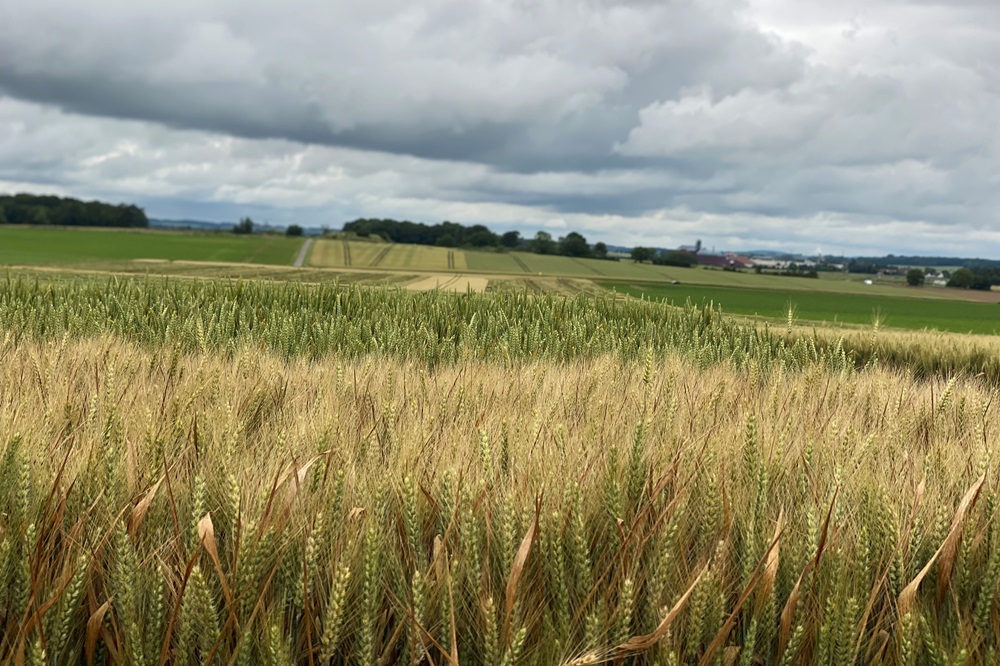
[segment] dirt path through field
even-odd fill
[[[490,280],[482,277],[470,277],[459,274],[455,275],[441,274],[421,278],[407,284],[405,288],[415,291],[439,290],[463,293],[469,290],[476,292],[484,292]]]
[[[313,239],[307,239],[303,244],[293,264],[293,267],[302,267],[307,256],[309,249],[313,243]]]

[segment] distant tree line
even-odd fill
[[[498,235],[482,224],[468,226],[448,221],[433,225],[389,219],[370,219],[362,218],[344,224],[342,230],[363,237],[377,236],[394,243],[426,245],[445,247],[527,251],[547,255],[560,255],[574,257],[609,258],[606,244],[598,242],[591,246],[584,236],[576,232],[570,232],[556,240],[549,232],[540,231],[532,238],[523,238],[518,231],[511,231]]]
[[[989,291],[993,285],[1000,285],[1000,268],[980,267],[970,268],[961,268],[951,273],[950,278],[947,283],[948,288],[949,287]]]
[[[876,263],[866,260],[852,260],[847,263],[847,271],[850,273],[854,273],[873,274],[889,266],[888,264]]]
[[[675,250],[658,250],[654,248],[638,246],[631,249],[630,257],[634,262],[641,263],[648,262],[656,265],[660,265],[684,267],[690,267],[698,264],[697,256],[693,253]]]
[[[1000,262],[979,259],[969,260],[941,257],[895,257],[889,256],[905,266],[907,262],[925,264],[934,262],[938,265],[965,265],[953,272],[942,271],[942,275],[947,278],[947,287],[988,291],[993,286],[1000,285]],[[850,261],[847,265],[847,270],[852,273],[873,273],[890,271],[903,272],[896,264],[890,264],[863,259]],[[920,286],[924,284],[926,276],[937,273],[932,268],[911,268],[905,272],[906,282],[911,286]]]
[[[145,212],[137,206],[124,204],[116,205],[94,201],[86,202],[76,199],[45,195],[22,194],[0,195],[0,224],[108,227],[148,227],[149,223]]]
[[[883,269],[901,266],[956,266],[970,269],[981,268],[1000,268],[1000,260],[995,260],[976,258],[972,259],[966,258],[948,257],[897,255],[890,254],[883,257],[858,257],[852,258],[827,256],[827,262],[846,264],[849,272],[858,273],[875,273]]]
[[[760,266],[756,266],[754,270],[758,274],[765,274],[786,277],[799,277],[817,279],[819,278],[819,272],[816,266],[810,266],[803,264],[790,263],[787,267],[781,270],[766,271]]]
[[[232,232],[236,234],[247,235],[254,233],[254,224],[251,218],[243,216],[237,224],[232,227]]]

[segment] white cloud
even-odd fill
[[[1000,255],[1000,5],[987,0],[925,1],[881,0],[851,5],[820,0],[690,0],[674,3],[633,0],[442,0],[366,2],[182,0],[149,3],[0,0],[0,187],[139,201],[154,215],[228,217],[259,210],[273,218],[336,225],[358,214],[478,222],[502,228],[577,230],[606,243],[673,245],[699,237],[718,246],[934,251]]]
[[[785,152],[799,145],[816,132],[824,115],[818,104],[820,100],[793,95],[783,90],[756,91],[748,88],[716,101],[708,85],[684,92],[680,99],[653,103],[640,111],[640,124],[630,132],[627,140],[616,147],[622,154],[645,156],[672,156],[699,149],[718,149],[725,152],[720,158],[737,157],[749,151],[774,151]]]

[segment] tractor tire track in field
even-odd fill
[[[490,283],[488,279],[480,277],[471,277],[461,274],[431,276],[415,280],[406,285],[406,289],[413,291],[426,291],[435,290],[456,293],[464,293],[470,290],[479,293],[486,291]]]
[[[267,237],[252,253],[243,259],[243,263],[253,263],[255,259],[274,244],[274,237]]]
[[[580,292],[581,291],[575,283],[565,278],[557,278],[556,283],[562,292],[572,295]]]
[[[455,260],[454,251],[449,250],[447,254],[447,267],[450,271],[455,269]]]
[[[349,244],[347,240],[343,241],[344,263],[345,267],[349,267],[352,266],[351,252]]]
[[[525,282],[526,286],[532,293],[539,294],[543,293],[543,287],[535,280],[531,279],[527,279]]]
[[[375,267],[379,266],[384,259],[391,250],[392,246],[388,244],[385,248],[378,253],[370,265],[371,267]]]
[[[526,274],[531,272],[527,265],[517,256],[512,254],[510,255],[515,262]]]
[[[583,262],[579,259],[575,257],[571,257],[572,261],[586,269],[598,275],[604,276],[605,274],[590,265]]]

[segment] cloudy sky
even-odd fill
[[[244,214],[272,222],[337,227],[358,215],[487,224],[496,230],[581,232],[593,241],[671,246],[701,238],[709,247],[838,253],[911,252],[1000,257],[1000,3],[995,0],[440,0],[169,0],[0,0],[0,191],[46,192],[140,203],[152,217],[233,220]]]

